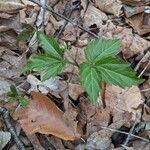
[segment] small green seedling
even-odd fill
[[[44,52],[43,54],[36,55],[31,57],[28,61],[27,65],[25,66],[24,71],[31,71],[31,70],[39,72],[42,80],[46,80],[57,75],[61,73],[62,69],[63,70],[67,63],[76,65],[78,67],[80,79],[83,87],[88,94],[92,103],[97,103],[97,99],[99,95],[99,93],[102,89],[102,83],[105,82],[109,84],[112,84],[117,85],[124,88],[125,87],[130,87],[130,86],[139,84],[143,82],[143,79],[141,79],[137,78],[136,73],[130,66],[130,64],[122,60],[116,56],[118,52],[118,50],[122,42],[118,39],[101,39],[101,38],[93,40],[88,44],[84,50],[85,54],[86,60],[85,62],[81,64],[77,64],[74,62],[70,62],[65,58],[64,57],[64,51],[62,51],[57,41],[52,37],[50,37],[41,32],[37,32],[37,39],[41,47],[43,48]]]
[[[28,103],[28,99],[24,96],[19,95],[15,86],[13,85],[10,86],[10,90],[11,91],[7,92],[8,101],[11,102],[18,101],[21,107],[27,107]]]

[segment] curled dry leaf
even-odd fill
[[[120,16],[120,15],[122,12],[121,7],[122,9],[122,5],[120,1],[121,0],[95,0],[95,3],[96,7],[97,7],[103,11],[109,13],[114,14],[116,16]]]
[[[33,134],[39,132],[37,133],[46,134],[51,134],[65,140],[74,140],[80,138],[81,135],[78,132],[74,131],[72,127],[67,125],[66,121],[65,123],[64,113],[56,106],[54,102],[53,102],[46,96],[40,93],[34,92],[32,92],[32,95],[28,108],[22,110],[21,109],[22,113],[18,112],[20,115],[21,113],[19,121],[21,125],[21,126],[26,133],[27,134]]]

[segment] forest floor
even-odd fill
[[[0,115],[0,149],[11,150],[33,150],[106,150],[150,150],[150,1],[146,0],[29,0],[0,0]],[[65,56],[69,59],[79,63],[84,62],[84,49],[88,42],[96,38],[102,38],[111,39],[116,38],[121,39],[121,45],[118,56],[130,63],[132,68],[137,72],[137,76],[144,79],[143,83],[139,85],[126,88],[106,84],[102,93],[103,102],[105,102],[105,108],[102,104],[94,105],[90,102],[88,97],[81,85],[76,67],[70,65],[58,76],[45,81],[40,81],[40,76],[37,72],[23,73],[22,71],[29,58],[34,55],[40,53],[41,49],[36,39],[36,35],[35,30],[41,31],[48,35],[53,36],[58,40],[61,45],[66,45],[70,48],[65,52]],[[15,86],[18,91],[12,100],[10,95],[15,93]],[[25,38],[32,33],[29,39]],[[102,100],[100,95],[98,101]],[[26,107],[20,107],[25,105],[28,103]]]

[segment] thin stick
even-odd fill
[[[130,130],[130,131],[123,145],[126,146],[128,143],[130,139],[131,135],[133,132],[135,128],[135,127],[139,121],[137,120],[139,119],[136,119],[131,129]]]
[[[8,130],[11,134],[14,139],[15,142],[19,150],[25,150],[25,148],[22,142],[17,135],[15,129],[11,124],[10,121],[10,117],[9,112],[6,108],[2,107],[0,107],[0,113],[2,116],[6,126]]]
[[[45,8],[47,10],[58,16],[67,21],[76,26],[82,30],[88,33],[94,37],[97,38],[101,37],[99,36],[87,29],[78,24],[73,20],[68,18],[61,14],[60,14],[52,9],[52,8],[46,5]],[[38,1],[34,0],[29,0],[32,2],[38,5],[43,8],[45,7],[41,5]]]
[[[115,129],[109,127],[103,126],[100,125],[101,128],[104,129],[109,130],[113,132],[116,132],[121,133],[126,135],[130,134],[129,133]],[[139,139],[140,139],[146,142],[150,142],[150,140],[144,138],[139,136],[137,136],[133,134],[131,134],[131,136],[136,138]]]
[[[150,64],[150,61],[149,61],[143,70],[138,77],[140,78],[143,74]]]
[[[150,91],[150,88],[141,90],[139,91],[144,92]]]
[[[136,66],[134,70],[137,71],[143,62],[144,62],[149,59],[150,55],[150,52],[148,51],[139,62]]]

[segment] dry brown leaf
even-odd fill
[[[91,4],[89,4],[84,16],[84,25],[85,27],[89,27],[94,24],[95,24],[100,28],[104,20],[105,22],[108,18],[107,15],[100,10],[95,7],[90,3]]]
[[[67,125],[71,127],[73,131],[75,131],[77,134],[78,130],[81,134],[82,132],[81,128],[77,126],[78,122],[76,118],[78,114],[76,108],[75,110],[69,102],[68,105],[65,109],[66,109],[66,110],[63,116],[64,116],[65,121]]]
[[[96,114],[94,116],[95,119],[94,120],[95,124],[100,125],[102,125],[107,126],[110,120],[110,115],[111,109],[108,107],[104,109],[98,109],[96,110]]]
[[[68,24],[67,24],[65,29],[63,33],[62,40],[66,41],[75,42],[77,37],[78,29],[77,27],[73,27],[75,26],[70,23]]]
[[[95,132],[89,136],[89,138],[87,140],[87,144],[86,146],[87,150],[93,150],[101,148],[103,150],[108,150],[112,149],[112,144],[111,144],[112,142],[110,136],[110,130],[109,133],[105,130],[101,130],[97,132]]]
[[[65,121],[64,114],[47,96],[46,96],[40,93],[33,92],[32,95],[29,106],[24,111],[19,121],[24,131],[28,134],[33,134],[38,132],[44,134],[51,134],[56,136],[62,139],[67,140],[74,140],[80,138],[81,135],[77,132],[70,126],[69,127]]]
[[[149,142],[145,142],[141,140],[136,140],[132,142],[134,149],[135,150],[149,150],[150,148],[150,143]]]
[[[150,107],[149,107],[146,105],[144,105],[142,119],[143,121],[148,122],[150,121]]]
[[[5,13],[0,13],[0,18],[7,19],[14,17],[14,15]]]
[[[147,15],[150,16],[150,14],[147,14],[141,13],[139,14],[138,14],[126,19],[127,22],[133,27],[135,31],[137,31],[138,34],[141,35],[145,34],[150,32],[150,21],[150,17],[146,19],[145,23],[146,24],[146,22],[149,23],[149,25],[144,25],[144,22],[143,21],[145,20],[146,16],[143,15]]]
[[[75,100],[77,100],[78,96],[82,93],[84,92],[84,91],[81,85],[77,84],[75,84],[69,83],[69,94],[71,97],[72,98]]]
[[[28,6],[24,9],[20,10],[20,22],[23,23],[27,24],[34,25],[34,24],[37,19],[37,18],[40,8],[37,6],[34,7],[30,5],[26,5]]]
[[[85,61],[85,57],[84,50],[81,48],[77,48],[79,47],[72,46],[70,50],[65,51],[65,56],[68,60],[73,62],[74,61],[75,61],[79,64],[83,63]]]
[[[46,26],[45,29],[45,33],[48,35],[54,35],[55,31],[54,27],[53,27],[52,23],[49,22]]]
[[[119,27],[115,28],[117,27],[113,28],[112,30],[113,35],[114,33],[114,37],[119,38],[122,40],[122,44],[121,49],[123,54],[125,58],[128,58],[134,56],[136,54],[143,54],[146,49],[150,47],[150,41],[145,40],[145,39],[140,37],[139,35],[135,34],[132,33],[132,29],[121,27]],[[114,29],[114,32],[113,30]]]
[[[20,18],[19,14],[11,18],[6,19],[4,18],[0,18],[0,28],[3,28],[1,29],[2,31],[0,32],[5,31],[12,29],[15,31],[21,31],[22,30],[22,26],[20,22]]]
[[[145,6],[135,7],[128,6],[124,6],[124,12],[127,18],[128,18],[134,15],[141,13],[145,11]]]
[[[41,145],[38,138],[35,134],[31,135],[27,135],[27,137],[30,141],[31,142],[34,149],[37,150],[44,150],[44,149]]]
[[[142,86],[141,90],[145,90],[143,91],[142,91],[147,100],[150,99],[150,79],[149,79],[145,82],[144,83]]]
[[[2,12],[11,13],[15,13],[19,11],[19,10],[24,8],[25,6],[19,1],[21,0],[1,0],[0,3],[0,11]]]
[[[120,16],[120,15],[122,12],[121,7],[122,9],[122,5],[120,1],[121,0],[95,0],[95,6],[102,10],[102,11],[113,14],[116,16]]]
[[[144,100],[143,102],[142,98],[139,88],[137,86],[133,86],[130,88],[123,89],[117,86],[112,85],[114,86],[107,85],[106,87],[105,98],[106,106],[112,108],[114,112],[115,111],[124,112],[126,111],[133,114],[133,119],[136,112],[137,114],[140,109],[138,110],[139,105],[142,104],[143,104]]]
[[[81,0],[81,5],[83,9],[81,11],[81,17],[83,18],[88,6],[88,0]]]
[[[18,54],[12,51],[8,48],[4,47],[0,47],[0,49],[1,49],[6,53],[1,53],[3,54],[1,56],[2,60],[0,63],[0,73],[1,77],[8,78],[16,78],[20,76],[22,68],[26,62],[26,55],[24,54],[21,55],[23,56],[18,56]],[[6,32],[5,32],[4,36],[4,42],[2,44],[9,46],[8,47],[12,45],[15,45],[14,48],[15,46],[18,47],[15,44],[16,40],[13,44],[12,41],[13,43],[13,37],[12,40],[10,36],[11,43],[5,39],[6,38],[8,37],[8,40],[9,38],[9,36],[7,36]],[[3,36],[0,40],[0,41],[2,40],[3,42]],[[7,43],[7,42],[8,42],[8,45]]]
[[[122,3],[133,6],[137,6],[148,5],[150,4],[150,1],[148,0],[121,0],[122,2]]]

